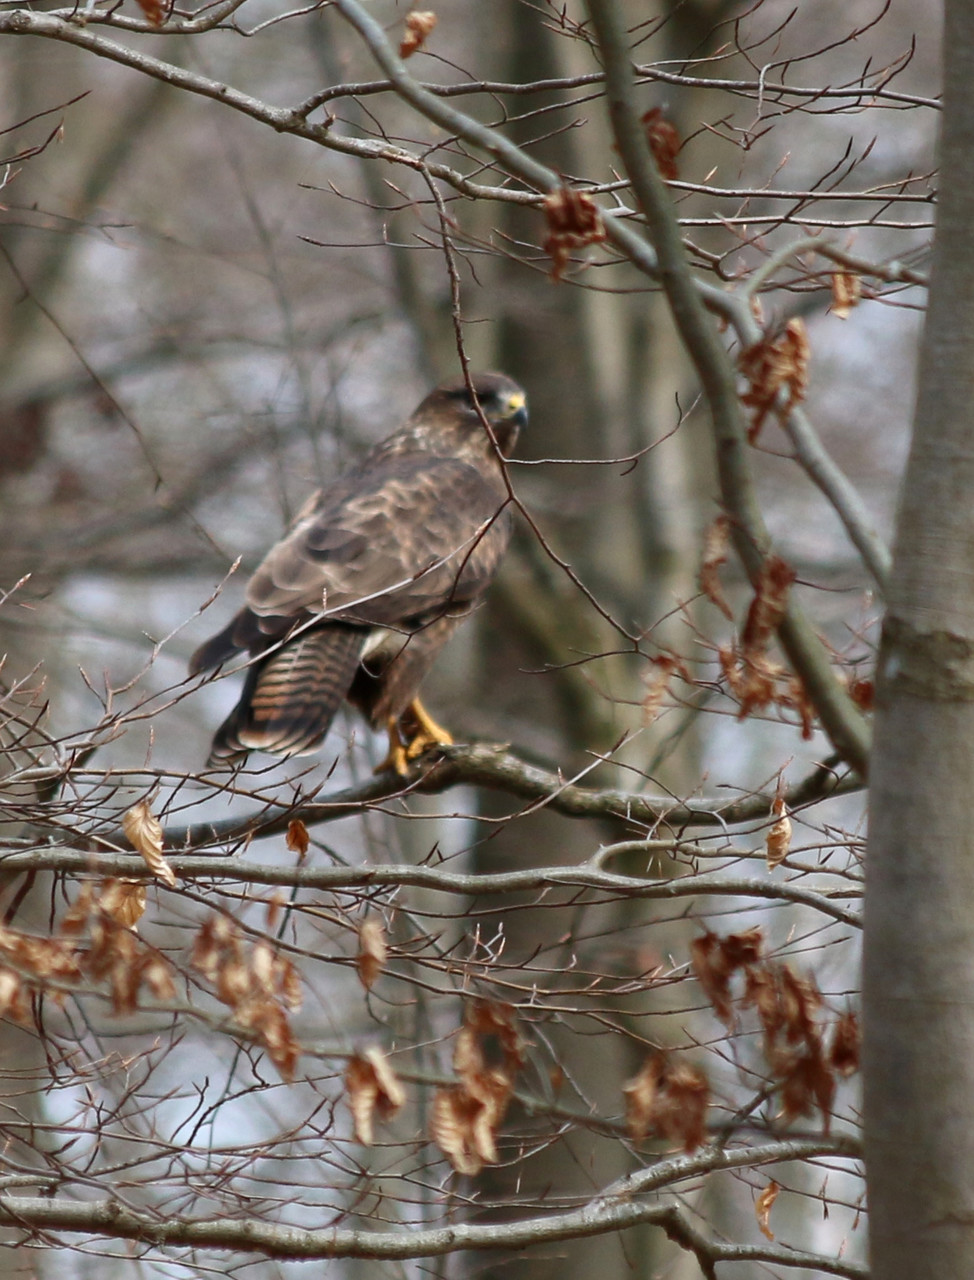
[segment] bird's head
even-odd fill
[[[519,432],[528,422],[525,392],[511,379],[499,373],[481,373],[472,375],[470,382],[479,407],[490,426],[499,447],[504,456],[510,456],[516,444]],[[466,381],[461,377],[441,384],[427,399],[422,408],[442,409],[457,417],[462,427],[483,430],[481,417]]]

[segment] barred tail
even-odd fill
[[[258,750],[287,757],[311,751],[321,744],[354,678],[367,635],[366,629],[336,625],[312,628],[299,635],[250,669],[239,703],[215,735],[208,763],[212,765]]]

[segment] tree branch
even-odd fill
[[[640,827],[653,830],[662,823],[674,828],[729,827],[743,822],[767,821],[774,794],[757,792],[734,799],[707,797],[683,801],[665,795],[611,788],[588,788],[524,761],[500,744],[453,744],[438,748],[442,760],[417,762],[408,781],[387,772],[313,802],[286,805],[270,804],[250,815],[167,829],[167,845],[174,849],[202,848],[215,843],[230,844],[282,834],[294,818],[311,827],[353,816],[393,800],[406,800],[411,793],[442,794],[457,785],[475,785],[502,792],[570,818],[608,820],[630,833]],[[78,784],[88,777],[98,783],[123,782],[131,787],[137,779],[145,779],[148,790],[162,781],[185,786],[186,775],[157,770],[71,770],[33,767],[9,774],[4,783],[54,783],[69,776]],[[790,812],[817,801],[862,790],[863,783],[854,776],[839,777],[825,764],[782,795]],[[126,843],[120,829],[88,835],[72,827],[55,827],[59,837],[67,837],[75,847],[96,851]],[[37,840],[49,839],[54,822],[36,829]],[[206,774],[205,785],[217,787],[213,774]],[[224,789],[235,792],[232,782]]]
[[[587,889],[612,897],[670,900],[702,896],[743,896],[805,905],[855,929],[861,925],[859,915],[836,900],[862,896],[859,887],[820,891],[765,877],[733,876],[717,872],[698,873],[657,879],[619,874],[584,865],[531,869],[495,874],[468,874],[450,871],[441,866],[374,865],[361,867],[295,867],[266,865],[228,857],[167,854],[166,861],[176,874],[186,880],[221,881],[322,890],[332,892],[410,886],[473,897],[494,894],[519,894],[530,890]],[[29,872],[45,871],[154,881],[155,876],[140,856],[124,853],[92,853],[77,849],[41,847],[9,853],[0,860],[0,881]]]
[[[227,1249],[279,1258],[310,1259],[341,1258],[408,1259],[447,1255],[470,1249],[520,1249],[546,1242],[575,1239],[618,1231],[642,1224],[672,1225],[672,1209],[669,1205],[640,1203],[632,1197],[716,1170],[747,1168],[826,1155],[856,1158],[859,1148],[851,1138],[838,1137],[828,1140],[784,1141],[730,1151],[712,1147],[693,1155],[672,1157],[619,1182],[577,1210],[519,1221],[484,1225],[459,1223],[439,1228],[376,1232],[334,1227],[306,1229],[263,1222],[250,1217],[183,1220],[134,1211],[114,1199],[84,1202],[0,1194],[0,1223],[30,1231],[78,1232],[138,1241],[154,1246]],[[775,1262],[804,1258],[793,1265],[820,1267],[823,1261],[832,1266],[830,1273],[858,1280],[864,1273],[859,1266],[777,1249]],[[735,1246],[711,1246],[726,1249],[729,1261]]]
[[[699,377],[711,411],[722,497],[732,519],[736,549],[753,583],[758,581],[771,545],[754,488],[747,456],[747,439],[731,361],[712,320],[707,316],[703,293],[690,271],[671,202],[653,159],[633,98],[634,79],[625,29],[614,0],[589,0],[588,6],[606,65],[608,106],[615,139],[646,221],[657,259],[657,274],[667,295],[675,322]],[[801,679],[831,741],[844,758],[865,777],[871,737],[864,717],[835,677],[828,654],[792,595],[778,632],[781,644]]]

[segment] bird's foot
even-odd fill
[[[376,774],[392,769],[402,777],[408,774],[411,763],[434,747],[452,744],[454,740],[448,731],[432,719],[418,699],[413,699],[400,718],[390,717],[387,723],[389,749],[385,758],[374,770]]]

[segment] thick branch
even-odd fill
[[[856,1157],[857,1147],[852,1139],[838,1137],[830,1140],[786,1141],[730,1151],[711,1148],[691,1156],[673,1157],[626,1179],[577,1210],[513,1223],[452,1225],[440,1228],[374,1232],[343,1228],[302,1229],[247,1219],[166,1220],[134,1211],[113,1200],[87,1202],[0,1195],[0,1222],[26,1230],[77,1232],[138,1241],[155,1246],[228,1249],[278,1258],[322,1259],[344,1257],[394,1259],[427,1258],[473,1249],[520,1249],[541,1243],[604,1234],[642,1224],[667,1223],[672,1216],[668,1205],[636,1202],[632,1197],[715,1170],[747,1168],[826,1155]],[[859,1278],[864,1272],[854,1264],[842,1264],[830,1274]],[[823,1260],[806,1256],[798,1265],[818,1267]],[[789,1261],[792,1253],[782,1250],[775,1261]]]
[[[773,795],[756,792],[733,800],[709,796],[681,802],[665,795],[610,788],[588,788],[566,780],[563,776],[525,762],[504,747],[487,744],[454,744],[440,749],[444,759],[432,765],[426,760],[414,767],[413,779],[407,782],[388,772],[314,802],[265,807],[253,815],[167,829],[167,845],[173,849],[201,848],[216,843],[229,844],[282,834],[294,818],[311,827],[352,816],[390,801],[406,799],[413,791],[439,795],[460,784],[481,786],[532,802],[531,809],[544,807],[569,818],[606,820],[630,833],[635,829],[655,830],[661,823],[676,829],[722,827],[768,819]],[[828,768],[820,765],[807,779],[783,793],[789,811],[825,798],[862,790],[862,783],[854,777],[839,778]],[[144,777],[148,789],[160,782],[186,783],[185,775],[148,770],[80,771],[70,774],[77,784],[90,774],[99,782],[124,780],[129,787]],[[70,828],[65,834],[75,846],[99,850],[126,843],[120,830],[87,836]],[[66,776],[61,769],[32,768],[10,775],[4,783],[54,783]],[[47,839],[50,828],[38,828],[37,840]],[[218,785],[211,774],[205,783]]]
[[[613,897],[671,900],[699,896],[738,896],[791,902],[807,906],[849,926],[859,927],[859,915],[837,900],[860,895],[858,888],[818,891],[764,877],[734,876],[711,872],[658,879],[622,875],[583,865],[524,870],[490,875],[463,874],[435,866],[376,865],[363,867],[293,867],[271,866],[235,858],[167,854],[167,863],[182,879],[286,886],[335,892],[409,886],[468,896],[524,893],[531,890],[588,889]],[[95,854],[79,850],[41,847],[9,854],[0,861],[0,882],[32,870],[151,880],[155,878],[142,858],[127,853]]]

